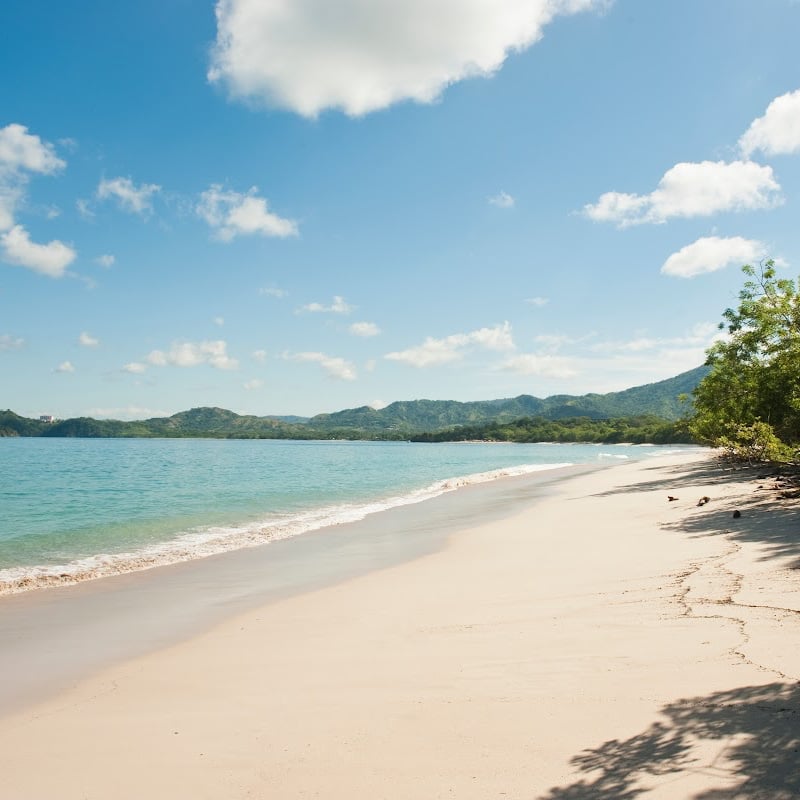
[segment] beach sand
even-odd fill
[[[747,471],[726,471],[708,454],[656,457],[567,479],[510,517],[463,523],[438,551],[235,614],[182,641],[90,673],[59,693],[27,704],[0,719],[0,797],[16,800],[138,798],[506,798],[588,800],[766,798],[780,800],[800,797],[800,561],[800,520],[793,502],[778,500],[770,482]]]

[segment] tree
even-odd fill
[[[800,442],[800,294],[794,281],[777,278],[774,262],[770,259],[755,268],[749,264],[742,268],[747,279],[739,295],[738,309],[726,309],[720,328],[728,334],[709,349],[706,362],[712,369],[694,391],[695,416],[690,429],[701,440],[751,458],[787,458]]]

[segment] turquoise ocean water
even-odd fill
[[[251,440],[122,439],[70,439],[0,438],[0,593],[136,570],[264,543],[366,516],[386,509],[423,500],[464,485],[573,464],[612,465],[622,459],[645,458],[668,451],[660,447],[572,445],[436,444]]]

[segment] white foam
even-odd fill
[[[460,488],[508,477],[519,476],[571,466],[569,462],[540,465],[522,465],[445,479],[408,493],[361,504],[334,505],[290,515],[270,517],[243,525],[217,526],[188,531],[170,540],[129,552],[95,555],[59,565],[41,565],[0,570],[0,595],[23,592],[31,589],[64,585],[206,557],[228,551],[261,545],[331,526],[362,520],[369,515],[397,507],[418,503]]]

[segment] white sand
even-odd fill
[[[707,455],[661,457],[574,478],[520,515],[459,532],[441,552],[240,615],[183,644],[114,666],[84,680],[72,690],[0,720],[0,797],[21,800],[52,798],[398,798],[542,798],[568,800],[647,798],[797,798],[800,794],[797,748],[800,744],[800,570],[800,524],[785,504],[755,502],[774,495],[737,475],[722,476]]]

